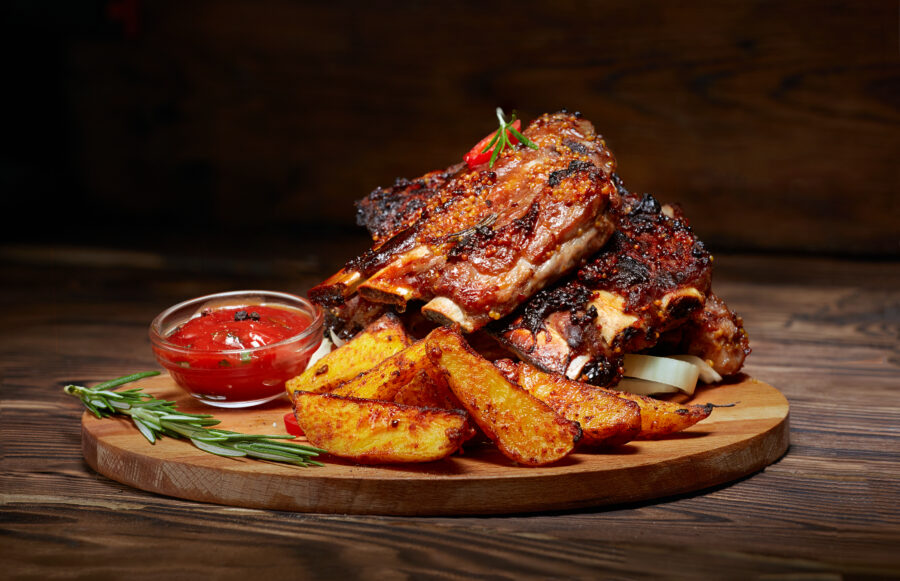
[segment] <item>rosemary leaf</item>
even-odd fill
[[[496,160],[499,156],[499,154],[503,147],[503,140],[501,140],[499,144],[495,147],[492,153],[489,163],[489,167],[492,167]]]
[[[150,410],[147,410],[140,407],[133,407],[131,411],[132,418],[137,421],[139,420],[146,424],[150,425],[157,430],[162,428],[159,417]]]
[[[149,371],[145,372],[141,372],[121,377],[98,384],[91,389],[95,390],[106,390],[114,388],[124,384],[148,377],[159,375],[160,371]]]
[[[208,430],[213,431],[224,439],[241,440],[246,441],[257,440],[280,439],[293,439],[293,436],[287,435],[265,435],[245,434],[233,432],[229,432],[222,430]]]
[[[235,445],[236,449],[246,453],[247,455],[258,458],[275,461],[294,460],[293,455],[289,453],[277,451],[261,449],[260,447],[250,444],[240,443]]]
[[[513,127],[509,125],[509,130],[519,141],[523,143],[527,146],[532,149],[538,149],[538,146],[536,144]]]
[[[196,447],[204,451],[221,456],[232,457],[241,457],[246,456],[246,453],[238,449],[221,447],[222,446],[216,446],[200,439],[192,438],[191,441]]]
[[[212,434],[206,433],[202,433],[199,431],[192,431],[188,437],[193,440],[199,440],[210,443],[217,442],[226,442],[228,438]]]
[[[494,134],[494,135],[487,145],[482,149],[481,153],[484,153],[490,150],[497,142],[500,137],[500,135],[499,131]]]
[[[138,429],[141,433],[151,444],[155,442],[154,428],[146,424],[142,421],[133,417],[133,422]]]
[[[101,419],[104,417],[99,410],[90,403],[91,402],[84,401],[84,403],[85,407],[99,419]]]
[[[281,445],[266,443],[261,443],[257,442],[251,444],[247,443],[245,444],[241,444],[241,449],[243,449],[247,446],[253,446],[253,448],[262,451],[296,453],[305,454],[310,454],[303,450],[297,450],[292,445]]]

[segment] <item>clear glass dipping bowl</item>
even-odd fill
[[[281,292],[252,290],[225,292],[199,297],[175,305],[160,313],[151,323],[149,334],[156,359],[169,373],[178,385],[195,398],[212,406],[227,408],[240,408],[258,405],[274,400],[286,393],[284,385],[287,380],[303,372],[310,358],[322,342],[324,317],[322,310],[304,298]],[[299,333],[278,342],[253,348],[209,351],[175,345],[165,340],[180,326],[206,309],[245,307],[249,310],[260,305],[292,310],[309,319],[309,325]]]

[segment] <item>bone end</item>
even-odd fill
[[[353,295],[358,287],[364,280],[362,273],[358,271],[350,271],[343,269],[310,290],[308,296],[315,302],[319,304],[332,307],[342,305],[349,297]]]
[[[404,310],[408,301],[418,298],[418,293],[413,289],[404,286],[393,284],[382,284],[378,281],[374,281],[370,280],[359,287],[359,294],[364,298],[372,302],[393,305]]]
[[[451,325],[458,324],[463,332],[470,333],[480,326],[475,319],[469,316],[462,308],[449,298],[443,297],[436,297],[423,306],[421,310],[426,317],[433,321],[443,325]]]

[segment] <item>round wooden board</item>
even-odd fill
[[[479,445],[443,461],[417,465],[361,466],[326,457],[326,466],[303,468],[243,459],[225,458],[202,452],[183,440],[163,439],[152,446],[127,419],[98,419],[86,413],[83,417],[83,452],[88,465],[109,478],[144,490],[185,499],[244,507],[307,512],[395,515],[450,515],[528,512],[602,506],[653,499],[689,492],[728,482],[760,470],[784,455],[789,445],[788,402],[776,388],[748,377],[737,382],[698,390],[691,403],[737,404],[715,409],[710,417],[688,430],[662,440],[636,442],[602,453],[577,453],[552,466],[533,468],[514,464],[491,446]],[[287,398],[263,407],[240,410],[212,409],[184,394],[167,375],[136,383],[157,397],[175,400],[182,411],[213,414],[222,421],[221,428],[251,433],[284,434],[283,415],[291,410]]]

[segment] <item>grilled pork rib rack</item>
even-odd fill
[[[611,210],[617,230],[606,245],[574,276],[551,289],[544,290],[522,306],[518,314],[493,327],[500,341],[521,358],[543,369],[599,385],[616,383],[621,374],[623,355],[656,347],[662,335],[669,333],[662,345],[711,360],[718,372],[727,375],[739,371],[747,350],[746,336],[738,316],[725,317],[726,305],[711,293],[711,257],[701,241],[695,236],[678,207],[661,205],[652,195],[632,195],[615,175],[619,195],[619,206]]]
[[[711,290],[711,258],[677,206],[662,206],[652,196],[631,194],[615,174],[615,159],[588,121],[564,112],[538,118],[524,133],[539,147],[536,151],[521,146],[502,152],[493,168],[458,165],[411,180],[398,180],[391,188],[379,188],[358,203],[357,222],[368,229],[376,245],[309,292],[312,300],[327,308],[333,330],[347,337],[391,308],[402,312],[411,304],[422,304],[421,313],[439,324],[457,324],[468,333],[485,327],[507,350],[542,369],[600,385],[617,383],[624,354],[654,348],[670,353],[691,353],[711,362],[723,376],[738,372],[749,349],[741,321]]]
[[[524,132],[538,149],[521,146],[504,150],[493,167],[459,168],[421,178],[418,202],[399,206],[407,213],[376,221],[375,236],[379,241],[372,249],[348,263],[342,270],[310,291],[312,300],[332,308],[344,305],[356,294],[369,302],[392,305],[403,311],[410,301],[423,301],[422,313],[441,324],[457,324],[468,333],[511,313],[521,303],[578,266],[582,260],[602,247],[614,229],[607,211],[617,193],[611,179],[615,160],[591,124],[578,116],[560,113],[539,118]]]

